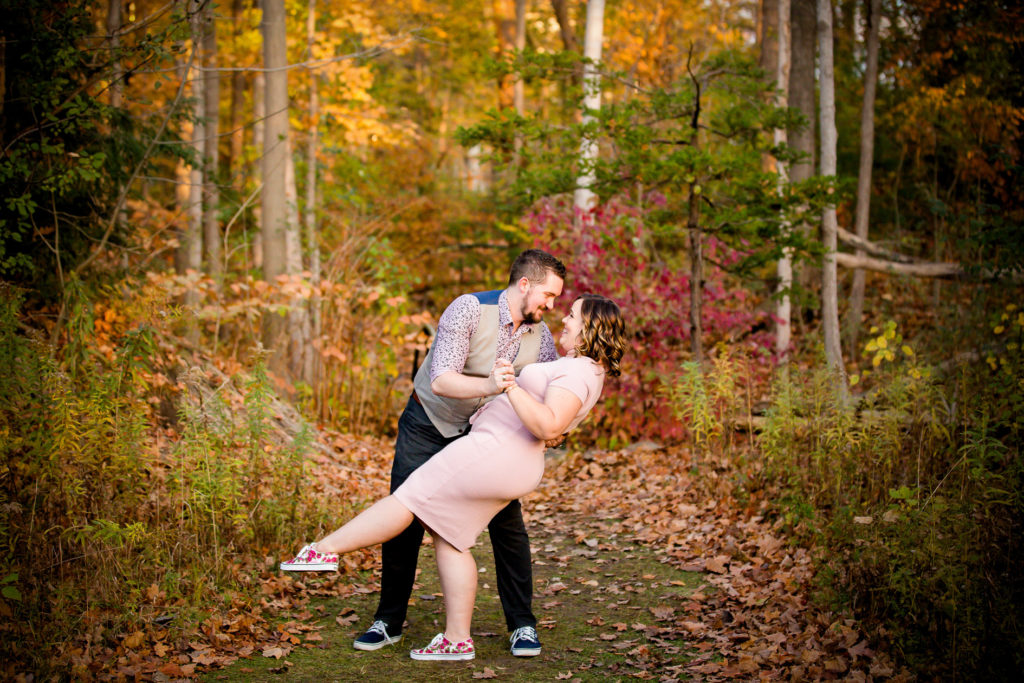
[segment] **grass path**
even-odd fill
[[[425,645],[443,626],[443,604],[430,547],[422,548],[419,575],[402,643],[371,653],[353,650],[351,641],[370,623],[377,598],[376,593],[313,602],[315,629],[284,658],[253,657],[206,675],[208,681],[286,680],[291,681],[462,681],[489,679],[525,681],[577,680],[613,680],[654,677],[684,664],[692,652],[683,641],[662,639],[656,622],[659,611],[669,607],[678,609],[684,598],[704,583],[700,574],[680,571],[662,562],[651,549],[612,537],[599,542],[590,538],[590,520],[570,511],[559,511],[531,523],[531,537],[534,549],[535,611],[544,652],[536,658],[515,658],[509,652],[508,636],[494,582],[494,566],[486,531],[474,551],[480,571],[473,635],[477,650],[476,660],[468,662],[415,662],[408,657],[409,648]]]
[[[784,521],[766,516],[765,491],[737,496],[736,472],[709,464],[691,471],[684,453],[657,449],[570,454],[551,460],[542,485],[523,502],[533,548],[535,595],[533,603],[544,653],[532,659],[512,658],[496,590],[489,539],[483,535],[474,553],[481,570],[473,633],[478,655],[472,662],[412,662],[408,649],[424,645],[443,628],[443,606],[430,548],[424,550],[402,643],[371,654],[353,650],[352,641],[371,621],[377,598],[375,577],[355,570],[335,577],[299,577],[306,585],[273,571],[261,574],[269,613],[276,615],[269,643],[227,667],[205,673],[206,681],[464,681],[496,679],[514,681],[677,681],[776,680],[911,681],[914,674],[892,661],[884,634],[869,631],[847,614],[812,600],[815,579],[813,553],[788,534]],[[377,566],[368,555],[359,568]]]

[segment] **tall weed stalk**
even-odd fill
[[[713,452],[732,453],[734,442],[734,424],[737,416],[746,415],[749,410],[749,398],[741,387],[741,372],[748,367],[748,360],[745,355],[733,353],[726,344],[719,344],[708,362],[702,365],[693,361],[683,362],[681,371],[674,380],[664,386],[662,390],[667,396],[674,414],[683,425],[690,439],[694,466],[703,458],[709,458]]]

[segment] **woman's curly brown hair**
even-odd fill
[[[627,341],[625,324],[619,306],[613,301],[603,296],[594,294],[584,294],[579,297],[581,301],[582,326],[576,348],[579,355],[586,356],[602,364],[609,375],[616,376],[620,375],[619,362],[626,348]]]

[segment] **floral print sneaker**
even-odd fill
[[[444,633],[438,633],[425,648],[411,650],[410,655],[413,660],[440,661],[452,661],[473,660],[475,655],[472,637],[458,643],[453,643],[447,639]]]
[[[306,544],[292,560],[280,563],[281,571],[337,571],[339,559],[337,554],[329,553],[322,553],[317,550],[315,544]]]

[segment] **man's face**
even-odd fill
[[[545,312],[553,309],[555,299],[562,293],[563,280],[553,273],[549,271],[543,281],[537,284],[530,284],[524,295],[521,311],[524,323],[535,324],[540,323]]]

